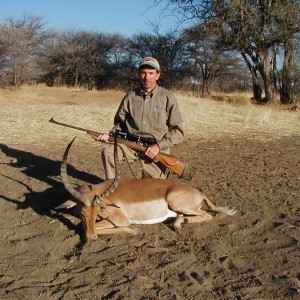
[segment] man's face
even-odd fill
[[[156,83],[160,76],[160,74],[156,69],[152,68],[141,68],[139,72],[139,78],[142,84],[144,92],[148,93],[154,89],[156,85]]]

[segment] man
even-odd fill
[[[121,102],[114,119],[114,127],[112,130],[118,129],[124,132],[141,136],[155,138],[157,142],[147,147],[143,156],[123,145],[122,146],[129,162],[140,158],[142,165],[143,173],[143,177],[164,178],[166,177],[165,173],[166,169],[162,164],[153,162],[152,159],[160,152],[169,153],[169,147],[179,144],[183,141],[183,124],[180,110],[176,99],[171,92],[159,86],[157,82],[160,76],[160,66],[157,60],[151,57],[145,57],[140,64],[138,73],[141,84],[141,86],[134,90],[127,93]],[[105,173],[107,179],[111,179],[115,176],[113,153],[113,145],[107,145],[102,152],[102,160],[104,165]],[[109,133],[101,133],[97,139],[104,142],[108,139]],[[119,158],[125,154],[120,151],[119,152]]]

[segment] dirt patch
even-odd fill
[[[299,299],[300,285],[299,225],[300,221],[300,158],[299,154],[300,136],[296,130],[294,135],[275,136],[263,134],[252,128],[256,138],[244,131],[242,135],[219,134],[201,139],[188,134],[185,142],[173,150],[173,154],[185,159],[189,166],[188,171],[191,175],[190,184],[200,189],[214,202],[220,205],[229,205],[237,208],[238,214],[234,217],[216,216],[208,223],[184,225],[179,236],[173,229],[172,223],[138,226],[144,235],[136,237],[119,235],[99,237],[96,241],[83,243],[80,221],[72,210],[56,212],[53,208],[70,198],[61,183],[59,171],[61,157],[67,143],[77,133],[47,125],[47,120],[55,115],[76,125],[87,125],[89,119],[85,116],[80,120],[81,124],[73,123],[85,108],[85,104],[76,103],[67,105],[53,101],[42,104],[7,104],[1,108],[0,196],[1,226],[0,299],[198,299]],[[100,182],[104,172],[98,157],[102,146],[83,134],[78,133],[78,138],[71,152],[71,160],[68,172],[74,182]],[[93,108],[96,102],[89,105],[93,119],[89,128],[94,129],[95,124],[107,119],[107,125],[118,102],[108,102],[96,112]],[[122,171],[125,175],[131,175],[124,164]],[[72,119],[65,107],[72,107]],[[32,130],[37,130],[36,139],[32,138]],[[182,180],[171,175],[173,180]],[[99,111],[105,112],[102,116]]]

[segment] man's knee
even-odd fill
[[[111,148],[111,145],[107,145],[109,146],[106,146],[102,149],[101,154],[102,159],[106,161],[111,161],[109,160],[113,159],[114,150],[112,146]]]
[[[114,146],[112,145],[106,145],[103,149],[102,151],[103,155],[108,156],[114,153]]]

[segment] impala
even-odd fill
[[[140,179],[120,177],[120,164],[117,155],[117,143],[115,140],[115,152],[116,174],[114,180],[108,180],[98,184],[82,185],[75,189],[69,182],[67,174],[67,160],[69,151],[74,141],[74,138],[67,147],[64,154],[61,166],[61,176],[65,187],[73,197],[74,201],[59,207],[68,207],[77,205],[79,210],[86,238],[93,239],[102,234],[119,233],[127,233],[135,235],[139,233],[139,230],[127,227],[132,224],[153,224],[163,222],[169,218],[174,218],[174,229],[179,232],[182,223],[198,223],[211,220],[213,216],[207,212],[227,214],[225,215],[235,215],[236,209],[227,206],[223,207],[219,207],[215,205],[201,192],[195,188],[187,184],[166,179],[156,179],[152,178]],[[201,207],[206,206],[205,210]]]

